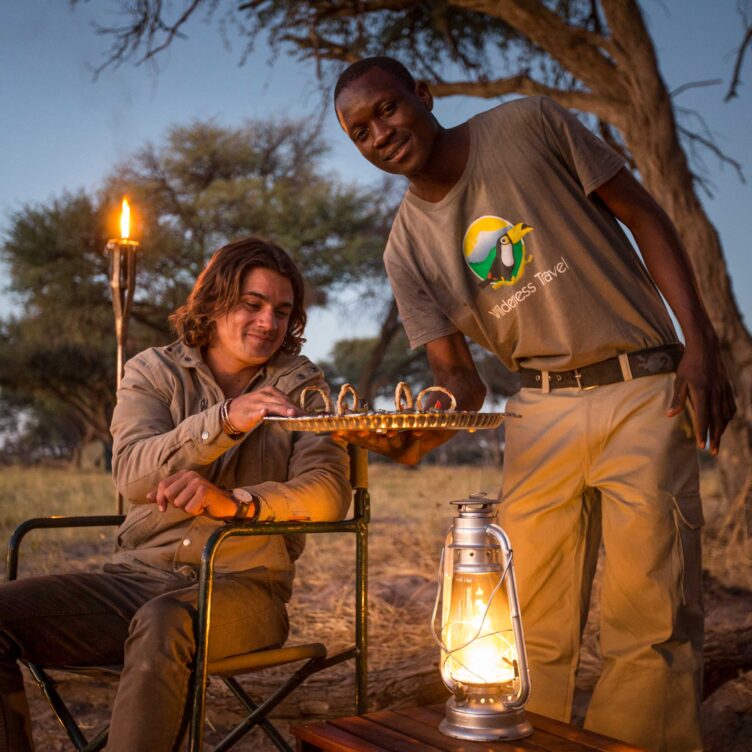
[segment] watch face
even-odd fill
[[[236,488],[232,490],[232,495],[238,502],[251,503],[253,500],[253,495],[245,489],[241,488]]]

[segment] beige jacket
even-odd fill
[[[225,397],[198,350],[177,342],[165,347],[148,349],[127,362],[112,421],[114,480],[119,491],[131,505],[118,534],[114,563],[127,563],[161,570],[194,571],[208,536],[223,523],[203,515],[194,517],[172,507],[162,514],[145,496],[163,479],[181,469],[193,469],[218,486],[226,488],[244,487],[261,499],[261,520],[296,520],[329,521],[344,518],[351,499],[346,448],[324,435],[289,432],[277,425],[264,423],[237,441],[224,434],[220,425],[220,406]],[[223,545],[217,560],[217,572],[255,571],[288,582],[304,543],[302,536],[271,536],[230,540]],[[305,357],[279,353],[249,383],[246,392],[273,385],[297,401],[302,388],[311,385],[326,386],[321,370]]]

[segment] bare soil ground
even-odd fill
[[[452,514],[447,502],[483,489],[494,497],[500,485],[500,471],[491,467],[423,467],[416,469],[374,464],[371,468],[372,521],[369,538],[369,709],[442,701],[447,696],[438,674],[438,653],[428,627],[434,598],[439,554]],[[352,643],[353,613],[352,541],[349,536],[311,537],[299,563],[296,590],[290,608],[293,641],[325,641],[333,650]],[[110,512],[115,505],[108,476],[51,470],[24,470],[7,468],[0,470],[0,535],[6,535],[23,518],[46,514]],[[97,569],[112,548],[110,531],[90,530],[73,532],[41,531],[28,540],[22,560],[22,576],[64,570]],[[708,752],[740,752],[752,749],[752,671],[729,681],[707,699],[703,707]],[[346,664],[311,678],[279,708],[276,721],[286,734],[290,724],[353,713],[353,670]],[[751,587],[752,571],[740,549],[720,548],[713,538],[723,519],[712,471],[703,475],[708,533],[705,561],[713,574],[724,582]],[[59,688],[92,733],[107,720],[114,689],[113,682],[59,674]],[[601,667],[598,652],[598,580],[596,584],[577,683],[576,718],[581,719]],[[31,680],[28,687],[37,749],[54,751],[72,748]],[[235,700],[220,683],[213,681],[209,689],[208,740],[216,742],[241,716]],[[262,695],[277,682],[282,672],[268,671],[242,680],[252,693]],[[735,612],[723,612],[730,630],[752,621],[751,604],[740,601]],[[237,746],[237,750],[272,750],[262,733],[254,730]]]

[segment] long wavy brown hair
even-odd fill
[[[251,236],[230,243],[218,249],[200,274],[185,304],[178,308],[168,319],[182,342],[191,347],[201,347],[210,343],[214,332],[214,320],[230,312],[240,302],[243,282],[250,271],[258,267],[266,268],[278,273],[289,280],[293,289],[293,305],[285,338],[280,348],[286,354],[298,355],[304,342],[303,334],[307,319],[304,304],[304,283],[301,273],[289,255],[279,247],[267,240]]]

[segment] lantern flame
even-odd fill
[[[121,239],[125,240],[130,238],[130,207],[127,198],[123,197],[120,219],[120,227]]]

